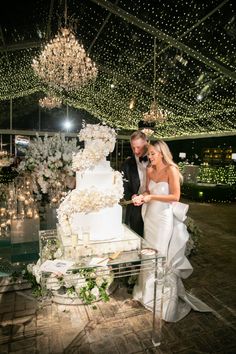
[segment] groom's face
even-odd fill
[[[133,152],[137,157],[141,157],[142,156],[146,153],[147,149],[147,142],[141,138],[139,138],[131,140],[131,147]]]

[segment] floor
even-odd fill
[[[0,353],[29,354],[37,353],[42,354],[52,353],[109,354],[153,353],[166,354],[174,353],[189,354],[214,353],[236,353],[236,329],[235,306],[236,283],[235,261],[236,221],[235,214],[236,204],[204,204],[187,201],[190,205],[188,215],[194,219],[197,225],[202,231],[202,235],[199,241],[197,252],[189,258],[194,268],[194,272],[185,282],[185,286],[214,309],[214,313],[200,313],[192,311],[182,320],[177,323],[163,323],[162,345],[157,348],[152,347],[151,336],[152,314],[132,300],[125,287],[119,287],[112,296],[110,302],[105,304],[100,302],[93,306],[83,306],[57,305],[49,301],[40,302],[33,298],[30,289],[11,291],[0,294]]]

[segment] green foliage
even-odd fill
[[[23,280],[27,280],[27,282],[31,284],[32,294],[34,297],[38,298],[46,296],[49,296],[50,292],[46,289],[45,289],[41,286],[42,285],[37,283],[36,278],[34,275],[25,268],[22,270],[18,270],[13,272],[12,275],[12,281]]]
[[[73,286],[72,286],[68,288],[67,287],[66,292],[68,296],[75,295],[76,293],[75,287]]]
[[[81,287],[78,294],[81,300],[86,304],[90,304],[94,301],[99,299],[105,302],[109,302],[109,296],[107,292],[107,290],[110,284],[106,277],[100,279],[100,281],[98,284],[98,277],[96,273],[96,269],[94,268],[86,268],[79,271],[80,275],[84,277],[85,279],[85,285]]]

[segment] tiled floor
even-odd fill
[[[0,353],[38,353],[42,354],[53,353],[92,353],[101,354],[161,353],[165,354],[174,353],[191,354],[212,353],[236,353],[236,343],[235,296],[236,290],[235,269],[235,216],[236,206],[232,204],[203,204],[190,202],[189,214],[196,222],[203,232],[199,245],[197,254],[189,258],[194,268],[194,272],[185,282],[185,286],[214,309],[214,313],[200,313],[191,311],[189,315],[177,323],[164,323],[162,343],[160,347],[154,349],[151,342],[151,334],[152,314],[130,299],[125,288],[118,288],[108,304],[97,303],[96,308],[92,306],[73,306],[57,305],[50,302],[37,302],[31,295],[30,290],[20,290],[1,294],[0,315]]]

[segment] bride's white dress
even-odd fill
[[[186,292],[182,280],[186,278],[192,273],[193,269],[185,255],[185,249],[189,236],[186,226],[183,222],[185,220],[188,207],[186,204],[178,203],[169,203],[156,201],[152,201],[143,205],[142,212],[144,223],[144,237],[153,248],[157,250],[162,255],[166,257],[165,281],[163,303],[163,311],[162,318],[166,321],[171,322],[175,322],[181,319],[188,314],[191,309],[204,312],[212,311],[207,305],[192,295]],[[146,271],[140,273],[138,281],[133,290],[133,298],[141,302],[146,308],[153,310],[154,286],[154,275],[153,271]],[[149,186],[150,194],[169,195],[169,186],[167,182],[155,182],[151,180]],[[160,301],[161,292],[161,288],[157,288],[157,301]]]

